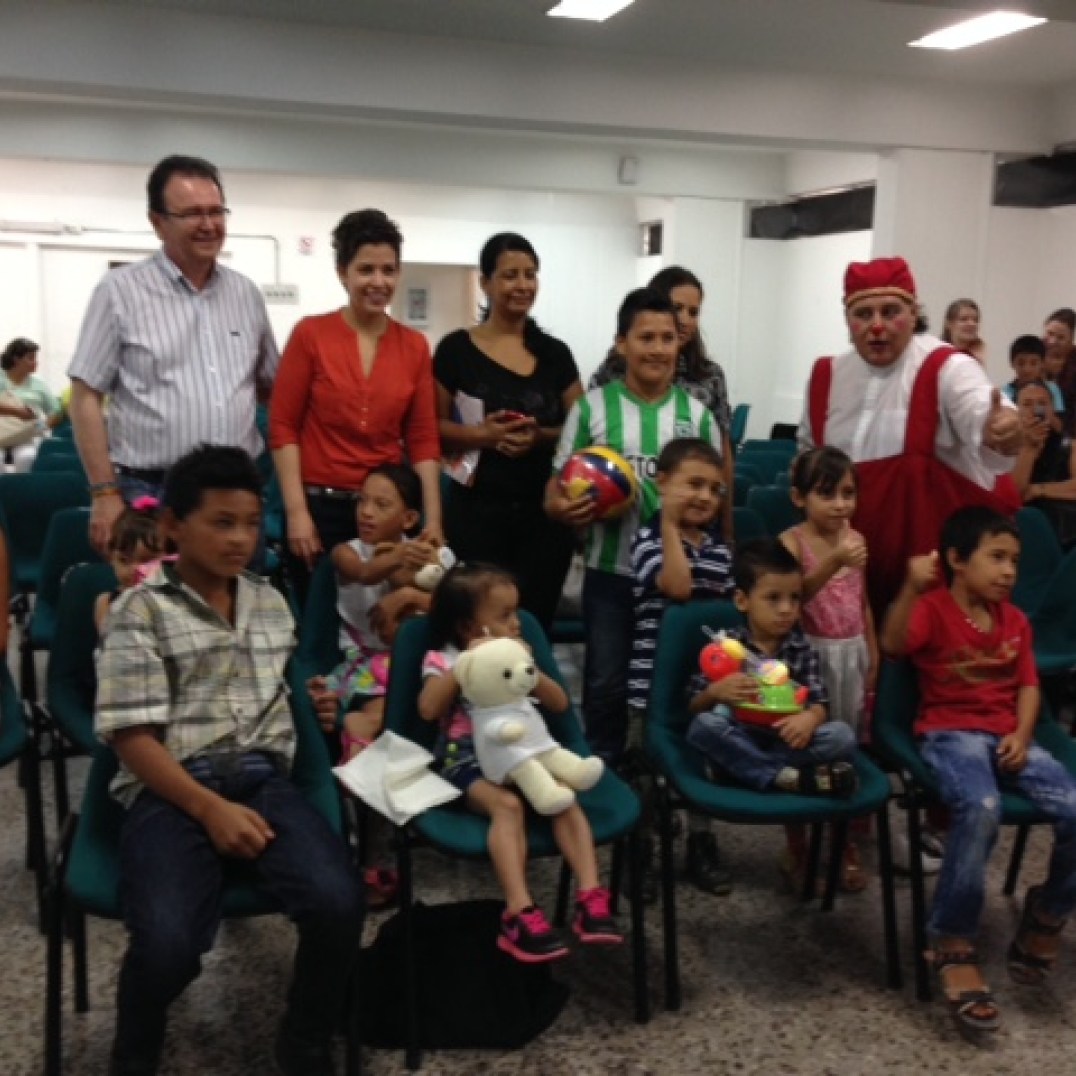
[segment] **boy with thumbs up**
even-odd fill
[[[975,945],[983,902],[986,864],[998,834],[1002,789],[1017,789],[1054,822],[1055,844],[1046,881],[1027,890],[1022,918],[1008,953],[1008,972],[1017,983],[1036,984],[1046,980],[1059,952],[1061,928],[1076,905],[1076,780],[1061,763],[1033,740],[1041,699],[1028,620],[1009,600],[1020,555],[1019,532],[1013,522],[985,507],[968,507],[951,515],[942,529],[940,550],[910,560],[905,582],[885,621],[881,642],[886,653],[909,656],[919,677],[921,702],[914,728],[923,758],[934,772],[940,796],[951,812],[951,824],[929,921],[933,951],[929,954],[957,1025],[964,1031],[990,1032],[1000,1024],[1000,1011],[983,978]],[[937,588],[940,573],[947,586]]]

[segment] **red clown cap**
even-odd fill
[[[896,295],[915,306],[916,300],[916,286],[907,262],[899,256],[890,258],[880,258],[867,262],[853,262],[848,265],[844,280],[844,303],[846,307],[859,299],[879,295]]]

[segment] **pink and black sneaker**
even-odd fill
[[[497,943],[499,948],[517,960],[526,963],[541,963],[553,961],[568,956],[569,950],[558,932],[551,927],[541,910],[534,904],[515,915],[508,912],[503,913]]]
[[[572,926],[573,931],[584,944],[615,945],[622,943],[623,937],[610,910],[610,894],[607,888],[597,887],[592,889],[579,892],[576,901],[576,910]]]

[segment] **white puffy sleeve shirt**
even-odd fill
[[[857,463],[899,455],[904,448],[908,411],[915,379],[927,357],[945,342],[931,336],[916,335],[896,362],[887,367],[872,367],[854,349],[835,358],[825,429],[825,444],[843,450]],[[1015,461],[982,445],[982,430],[990,409],[993,386],[981,364],[969,356],[955,353],[942,367],[939,377],[939,417],[935,440],[936,458],[986,489],[993,488],[997,475],[1010,471]],[[807,392],[798,433],[800,448],[813,447]]]

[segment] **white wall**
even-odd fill
[[[844,271],[849,261],[869,259],[873,233],[866,231],[789,241],[747,240],[744,245],[738,343],[734,362],[736,390],[732,401],[751,403],[748,436],[767,437],[773,422],[799,422],[807,378],[815,358],[839,353],[849,346],[841,301]]]
[[[634,197],[574,195],[381,183],[352,180],[228,172],[224,181],[232,213],[227,251],[230,264],[262,283],[284,281],[300,286],[300,306],[270,306],[270,317],[281,344],[299,316],[340,305],[343,296],[333,268],[329,233],[344,211],[377,205],[398,221],[405,236],[404,263],[474,266],[482,243],[495,231],[519,230],[533,242],[542,261],[542,285],[534,316],[571,346],[584,373],[596,366],[612,339],[616,310],[623,295],[635,285],[637,226]],[[89,293],[116,249],[129,255],[154,249],[157,244],[148,229],[144,208],[145,169],[130,166],[0,160],[0,221],[58,222],[68,230],[61,237],[0,232],[0,268],[14,284],[0,298],[0,339],[29,334],[43,344],[43,377],[60,385]],[[313,254],[299,253],[300,237],[313,237]]]
[[[425,335],[432,351],[447,333],[474,324],[478,316],[477,271],[469,267],[412,263],[405,266],[400,276],[392,309],[393,315],[399,320],[417,329]],[[426,288],[428,302],[427,319],[421,323],[411,320],[408,315],[408,291],[412,288]]]

